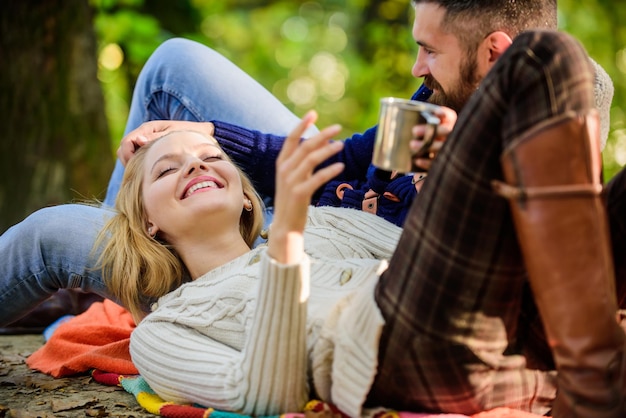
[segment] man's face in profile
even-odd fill
[[[415,19],[413,29],[413,37],[420,48],[411,73],[416,77],[423,77],[425,86],[434,91],[429,102],[449,107],[459,112],[472,94],[477,88],[481,78],[478,74],[477,65],[477,55],[475,50],[469,51],[462,46],[458,38],[452,34],[443,30],[442,26],[445,15],[445,9],[435,3],[418,3],[415,8]]]

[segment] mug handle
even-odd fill
[[[420,158],[429,155],[429,150],[433,143],[436,136],[437,131],[437,127],[440,123],[440,118],[436,116],[431,112],[423,109],[420,113],[422,117],[426,120],[426,130],[422,140],[423,141],[422,145],[418,151],[413,154],[413,158]]]

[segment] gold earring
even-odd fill
[[[248,199],[245,201],[244,208],[247,212],[251,212],[253,210],[253,206],[251,201],[252,200]]]

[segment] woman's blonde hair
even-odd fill
[[[116,213],[100,233],[96,242],[95,249],[103,249],[97,263],[102,270],[103,280],[110,291],[130,312],[137,323],[146,315],[147,304],[150,299],[157,298],[180,286],[183,282],[186,270],[182,261],[171,246],[155,237],[148,236],[147,227],[148,221],[142,198],[143,170],[146,152],[158,139],[139,149],[127,165],[116,203]],[[237,167],[242,183],[244,195],[252,202],[253,211],[242,210],[239,227],[242,237],[251,248],[262,229],[264,206],[248,177]],[[225,160],[232,162],[225,154]]]

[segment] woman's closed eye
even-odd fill
[[[158,168],[156,173],[155,179],[159,179],[169,174],[176,172],[180,168],[179,164],[168,163]],[[217,161],[222,161],[223,159],[222,154],[209,154],[198,157],[198,159],[204,162],[209,163]],[[165,161],[162,162],[165,163]]]
[[[164,176],[173,172],[178,168],[174,166],[164,166],[164,167],[158,170],[157,173],[156,179],[158,179],[164,177]]]
[[[219,155],[209,155],[202,157],[202,160],[206,162],[217,161],[223,160],[222,155],[218,154]]]

